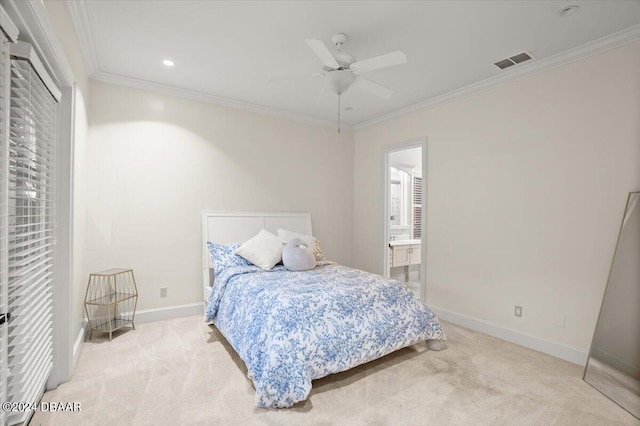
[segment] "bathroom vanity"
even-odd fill
[[[389,268],[394,267],[405,266],[405,273],[408,281],[409,269],[409,265],[417,265],[421,263],[421,239],[403,239],[401,240],[393,240],[389,242]]]

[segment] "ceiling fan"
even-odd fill
[[[335,55],[331,53],[323,41],[315,39],[306,39],[305,41],[322,62],[322,72],[300,77],[321,77],[325,79],[326,85],[318,98],[319,99],[327,87],[334,93],[338,95],[338,132],[340,132],[340,97],[353,85],[384,99],[390,98],[394,93],[391,89],[364,77],[361,73],[402,64],[408,62],[405,54],[399,50],[367,59],[358,61],[350,54],[341,51],[341,48],[347,40],[347,36],[342,33],[332,35],[332,41],[336,46],[337,53]]]

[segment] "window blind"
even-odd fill
[[[52,319],[54,256],[54,184],[56,104],[50,92],[27,60],[13,58],[10,62],[10,95],[7,198],[8,202],[8,308],[12,319],[8,322],[7,353],[9,372],[7,383],[8,400],[16,402],[38,402],[52,367],[53,338]],[[31,412],[15,412],[8,415],[8,424],[16,424],[26,421]]]
[[[422,234],[422,181],[423,183],[422,177],[416,176],[414,174],[413,179],[413,239],[420,239]]]
[[[7,360],[7,333],[6,316],[2,319],[1,315],[7,315],[8,309],[8,297],[7,293],[8,273],[8,185],[9,178],[8,121],[8,113],[10,106],[9,41],[4,32],[0,31],[0,321],[4,320],[4,325],[0,325],[0,401],[7,401],[7,373],[8,369]],[[6,412],[0,411],[0,424],[6,424]]]

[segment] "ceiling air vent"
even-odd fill
[[[503,70],[512,66],[532,59],[532,54],[525,52],[521,52],[511,57],[495,62],[494,65]]]

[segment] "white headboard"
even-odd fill
[[[209,253],[206,245],[207,241],[219,244],[231,244],[242,243],[256,235],[260,230],[265,229],[275,234],[278,228],[281,228],[308,235],[312,235],[311,218],[309,213],[271,213],[241,212],[226,212],[202,211],[202,227],[203,233],[202,244],[203,256],[204,284],[209,285],[209,269],[211,265]]]

